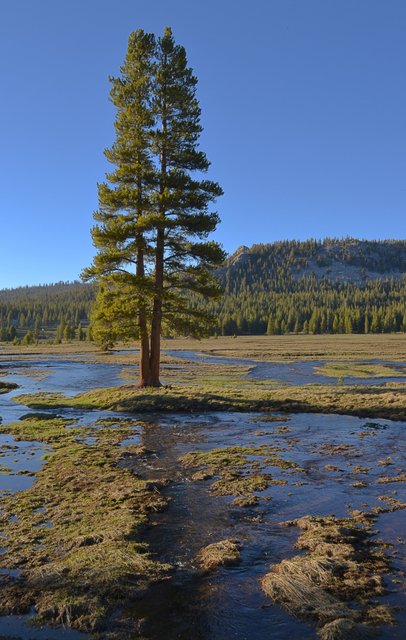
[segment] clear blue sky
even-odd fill
[[[97,202],[96,182],[103,180],[107,165],[102,150],[113,142],[114,109],[108,100],[108,74],[117,74],[125,53],[129,33],[139,27],[159,34],[167,24],[173,28],[175,39],[186,47],[189,61],[199,79],[198,91],[204,129],[201,145],[212,162],[210,176],[220,182],[226,192],[217,205],[223,222],[215,236],[230,253],[239,245],[282,239],[349,235],[367,238],[406,238],[406,4],[405,0],[215,0],[19,0],[0,0],[0,75],[2,87],[0,105],[0,216],[0,288],[78,278],[81,269],[90,263],[93,253],[89,232]]]

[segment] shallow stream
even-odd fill
[[[390,382],[406,382],[406,363],[378,360],[351,361],[351,363],[374,364],[384,365],[394,369],[397,375],[391,376],[363,377],[355,376],[341,376],[333,377],[324,375],[317,370],[327,363],[323,360],[295,361],[277,362],[259,361],[242,358],[230,358],[219,356],[212,356],[196,351],[186,350],[166,351],[168,355],[193,362],[203,362],[208,364],[239,365],[251,367],[248,376],[258,380],[272,380],[279,383],[293,385],[315,384],[334,385],[338,382],[350,385],[375,385]]]
[[[262,414],[212,413],[199,415],[172,414],[140,416],[142,422],[134,428],[134,441],[142,443],[149,454],[140,459],[129,459],[126,464],[141,476],[150,479],[171,479],[163,492],[172,500],[166,510],[153,516],[151,525],[144,533],[155,557],[174,566],[171,579],[153,587],[145,597],[134,605],[134,618],[143,621],[133,637],[155,640],[249,640],[317,639],[315,625],[299,622],[264,596],[259,581],[272,564],[298,553],[293,547],[299,533],[295,527],[281,527],[280,522],[305,515],[324,515],[347,516],[352,509],[368,510],[382,504],[381,496],[405,500],[404,483],[381,484],[376,481],[382,476],[394,476],[405,468],[404,422],[363,419],[339,415],[294,414],[274,416],[281,418],[270,423]],[[269,465],[264,471],[271,473],[273,479],[286,482],[259,492],[259,505],[242,508],[232,504],[232,497],[214,496],[209,492],[213,479],[191,481],[192,472],[181,465],[178,458],[189,451],[206,451],[235,445],[246,446],[270,445],[279,447],[279,456],[300,466],[300,470]],[[21,388],[0,396],[0,415],[5,423],[17,420],[31,410],[14,402],[13,397],[22,393],[59,390],[68,395],[91,389],[122,384],[120,365],[94,364],[54,357],[27,361],[1,362],[8,374],[3,380],[16,382]],[[23,491],[36,479],[31,475],[17,475],[18,471],[36,472],[40,467],[45,447],[42,443],[16,441],[8,435],[0,435],[1,465],[10,469],[12,473],[0,474],[0,491]],[[380,538],[392,544],[393,570],[387,584],[392,591],[379,602],[405,607],[404,591],[392,581],[393,576],[403,580],[406,569],[405,548],[406,511],[395,511],[379,516],[376,527]],[[194,556],[203,546],[227,538],[234,538],[242,544],[241,564],[204,574],[199,568]],[[0,637],[8,636],[20,640],[76,640],[87,636],[73,631],[29,628],[26,617],[8,616],[0,619]],[[256,363],[252,375],[263,376],[291,383],[313,382],[315,363]],[[65,410],[56,413],[77,419],[79,424],[91,425],[99,419],[118,415],[110,412]],[[403,637],[406,617],[404,608],[397,616],[400,625],[380,630],[378,639],[393,640]]]

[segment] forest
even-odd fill
[[[211,335],[247,335],[299,333],[383,333],[406,331],[406,240],[362,241],[349,238],[300,241],[286,241],[239,248],[215,274],[225,293],[218,299],[202,301],[190,293],[190,304],[198,309],[201,304],[213,315]],[[96,292],[95,285],[73,282],[19,288],[0,291],[0,309],[1,341],[22,341],[28,344],[40,339],[62,341],[91,339],[90,315]]]

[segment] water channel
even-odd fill
[[[142,443],[151,455],[135,464],[134,471],[145,478],[169,478],[171,482],[163,491],[171,500],[166,510],[154,516],[144,536],[154,556],[174,566],[170,580],[157,585],[142,599],[134,604],[134,619],[143,620],[133,637],[154,640],[261,640],[316,639],[315,625],[299,622],[268,599],[261,591],[260,581],[271,565],[297,553],[293,547],[299,530],[279,526],[282,521],[306,515],[327,515],[344,516],[354,509],[370,509],[380,504],[382,494],[405,500],[403,484],[396,483],[383,487],[376,481],[383,473],[379,460],[390,457],[392,474],[405,467],[404,435],[406,423],[387,420],[371,420],[339,415],[304,414],[276,415],[277,421],[270,422],[261,414],[208,413],[199,415],[171,414],[142,416],[143,423],[134,428],[134,440]],[[284,457],[298,464],[302,471],[272,467],[268,469],[274,479],[284,480],[285,484],[271,486],[261,493],[258,506],[237,508],[229,497],[214,496],[209,493],[211,481],[193,482],[189,471],[179,463],[179,457],[190,451],[206,451],[220,447],[267,444],[278,446]],[[18,383],[19,389],[0,396],[0,416],[4,424],[17,420],[31,411],[12,400],[17,394],[54,390],[69,395],[95,388],[122,385],[121,365],[101,364],[54,356],[22,361],[2,359],[0,365],[7,375],[0,379]],[[8,475],[0,474],[0,491],[22,491],[35,481],[35,477],[17,474],[18,470],[37,471],[46,448],[42,442],[16,442],[11,436],[3,434],[0,438],[0,448],[3,452],[2,463],[13,471]],[[405,597],[391,580],[406,571],[404,533],[406,529],[405,510],[380,515],[377,522],[380,538],[393,545],[393,575],[388,576],[389,593],[379,603],[405,607]],[[252,363],[251,376],[268,378],[289,384],[335,381],[315,373],[316,362]],[[3,616],[0,620],[0,638],[9,637],[18,640],[79,640],[88,636],[68,629],[31,628],[26,616]],[[241,563],[204,575],[196,564],[195,555],[203,546],[225,538],[237,539],[242,547]],[[62,409],[57,414],[75,418],[78,424],[92,425],[99,419],[118,415],[111,412]],[[377,636],[383,640],[395,640],[401,637],[406,618],[404,609],[397,615],[400,626],[383,628]],[[173,351],[175,357],[247,365],[247,360],[207,357],[196,353]],[[382,383],[386,379],[373,379],[371,383]],[[354,489],[357,482],[365,486]]]

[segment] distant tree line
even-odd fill
[[[59,283],[54,284],[5,290],[0,292],[0,342],[22,342],[26,344],[31,344],[44,339],[60,342],[74,339],[85,340],[88,336],[88,329],[90,313],[95,297],[95,288],[91,285],[85,285],[79,282]]]
[[[334,239],[322,240],[286,241],[265,245],[255,245],[249,249],[241,246],[218,273],[218,278],[225,291],[224,297],[214,303],[207,303],[209,311],[218,318],[212,332],[221,335],[307,333],[373,333],[406,331],[406,241],[361,241],[348,238],[342,240]]]
[[[217,317],[210,333],[221,335],[308,333],[359,333],[406,332],[406,241],[364,241],[327,239],[323,241],[311,240],[304,242],[287,241],[266,245],[254,245],[251,249],[240,248],[216,274],[224,290],[224,296],[216,301],[205,301],[205,310]],[[52,339],[58,341],[92,338],[89,326],[90,313],[95,296],[95,286],[76,282],[0,291],[0,341]],[[202,302],[191,294],[189,303],[197,309]]]
[[[302,280],[302,291],[257,291],[253,293],[243,287],[240,294],[227,294],[218,309],[211,305],[210,310],[217,315],[218,321],[212,332],[224,335],[255,334],[316,333],[373,333],[406,331],[406,313],[405,309],[406,291],[406,279],[401,280],[374,281],[361,287],[350,284],[335,285],[325,281],[316,292],[307,278]]]

